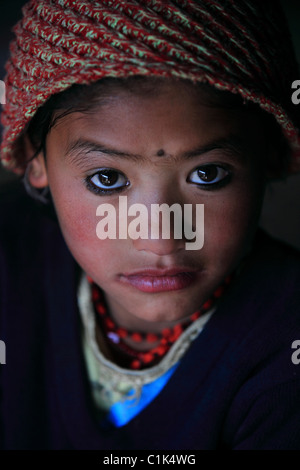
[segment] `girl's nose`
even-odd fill
[[[183,206],[177,202],[172,204],[163,203],[161,204],[156,203],[147,205],[147,212],[148,216],[147,225],[148,230],[144,231],[143,236],[132,241],[136,250],[151,252],[157,255],[162,256],[170,255],[184,249],[186,241],[184,237],[184,215]]]
[[[151,252],[159,256],[164,256],[171,255],[179,251],[184,249],[185,245],[184,240],[177,240],[171,237],[170,239],[162,239],[164,238],[154,239],[149,238],[147,239],[143,239],[139,238],[139,239],[133,241],[134,246],[136,250],[141,251]]]

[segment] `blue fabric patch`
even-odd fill
[[[174,365],[164,374],[153,382],[148,384],[145,384],[142,388],[141,394],[139,398],[129,398],[135,393],[133,389],[128,392],[127,396],[128,398],[114,404],[110,409],[107,419],[117,427],[123,426],[126,424],[146,407],[160,392],[166,384],[176,369],[179,363]]]

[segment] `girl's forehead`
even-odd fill
[[[139,98],[144,99],[151,99],[159,97],[159,99],[174,99],[174,95],[178,93],[187,98],[192,96],[203,104],[212,106],[217,105],[232,108],[234,107],[245,108],[250,105],[238,95],[227,91],[219,91],[213,86],[202,83],[196,83],[190,80],[177,79],[171,78],[139,77],[131,77],[119,80],[111,79],[101,81],[95,84],[89,85],[90,91],[84,94],[88,97],[91,97],[91,104],[96,103],[108,103],[112,105],[122,99],[128,99],[130,100]]]
[[[128,89],[120,87],[114,88],[105,94],[101,93],[97,96],[81,110],[80,106],[71,107],[66,115],[63,109],[56,114],[54,127],[61,123],[66,127],[70,126],[83,129],[87,131],[97,129],[101,132],[109,130],[113,132],[117,129],[133,130],[132,128],[141,130],[145,133],[154,129],[162,134],[166,133],[169,127],[176,126],[180,128],[181,137],[189,133],[189,129],[194,128],[199,132],[199,126],[212,130],[220,126],[225,130],[235,127],[243,128],[252,120],[256,122],[261,113],[252,111],[246,106],[236,101],[234,95],[230,103],[229,97],[189,83],[183,83],[179,81],[166,80],[161,83],[153,83],[153,93],[148,93],[149,89]],[[161,123],[164,127],[159,127]]]
[[[170,110],[188,114],[191,120],[196,115],[200,115],[204,113],[207,117],[215,115],[225,116],[229,118],[233,116],[248,116],[265,114],[257,107],[244,103],[240,97],[228,92],[219,92],[211,86],[195,84],[190,81],[167,79],[158,80],[153,77],[129,84],[131,80],[124,80],[123,82],[111,83],[99,86],[89,85],[90,90],[78,94],[75,101],[67,98],[61,104],[61,108],[54,115],[54,121],[61,116],[71,117],[73,121],[81,119],[91,119],[112,116],[116,119],[123,113],[127,114],[127,121],[136,117],[129,112],[131,108],[137,114],[146,116],[154,111],[158,118]],[[70,111],[65,113],[65,107]],[[169,121],[173,116],[169,114]]]
[[[209,151],[215,147],[236,151],[247,154],[262,146],[263,134],[257,117],[245,109],[221,104],[220,96],[214,96],[215,100],[213,104],[207,90],[189,84],[171,81],[158,85],[156,94],[141,93],[140,88],[136,94],[133,90],[113,90],[111,98],[105,94],[105,101],[100,100],[87,112],[73,112],[58,120],[51,133],[52,137],[49,142],[52,147],[63,148],[66,155],[70,155],[78,161],[77,155],[92,155],[98,152],[118,157],[131,155],[133,161],[143,162],[150,156],[163,157],[171,156],[177,160]]]

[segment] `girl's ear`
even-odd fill
[[[31,160],[28,166],[26,171],[28,180],[31,185],[36,188],[43,188],[48,186],[48,182],[47,171],[44,156],[42,150],[35,158]],[[35,151],[27,135],[24,135],[24,141],[25,149],[28,160],[35,152]]]

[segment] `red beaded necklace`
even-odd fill
[[[95,311],[102,330],[105,334],[108,341],[114,349],[128,357],[129,363],[129,367],[136,370],[155,365],[166,353],[187,327],[210,309],[218,298],[220,298],[227,286],[231,282],[232,274],[224,280],[223,284],[216,289],[213,294],[202,306],[199,310],[194,313],[188,318],[172,327],[163,329],[160,334],[146,333],[128,330],[117,325],[109,315],[108,309],[105,303],[104,295],[102,291],[94,282],[90,277],[87,277],[92,289],[92,298]],[[154,347],[146,351],[137,350],[129,346],[124,342],[124,338],[129,338],[137,344],[145,340],[149,343],[155,343],[160,342]]]

